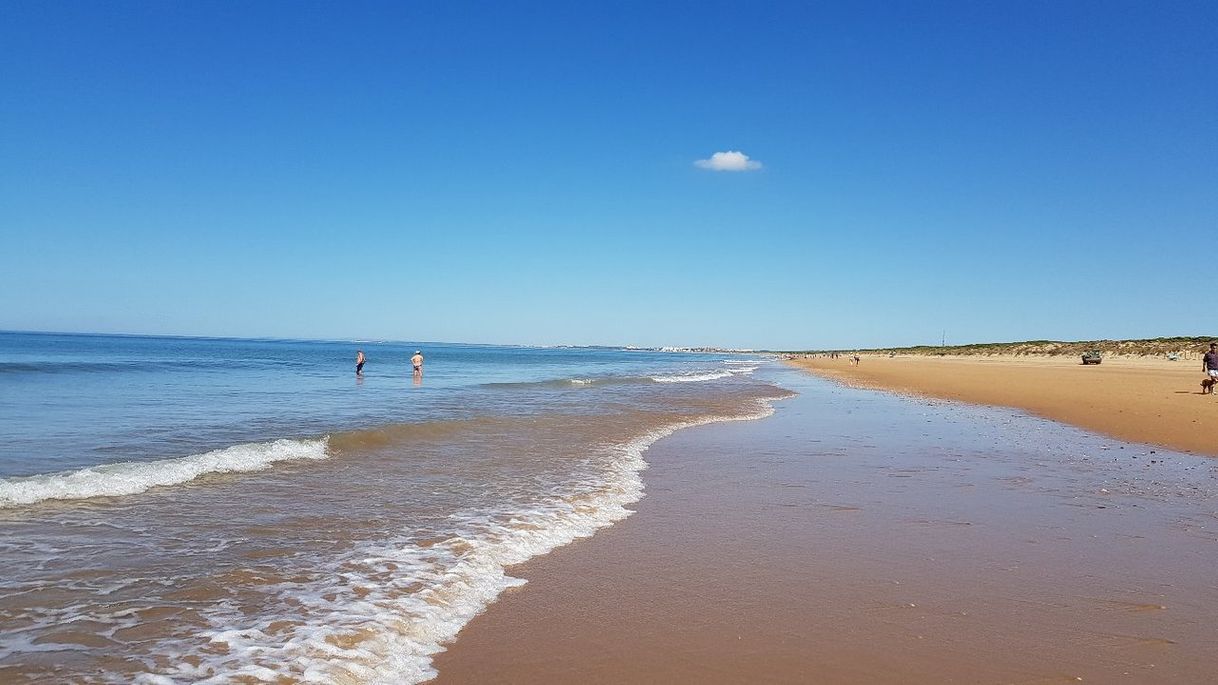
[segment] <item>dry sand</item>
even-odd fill
[[[846,358],[815,358],[794,360],[794,364],[807,370],[855,386],[887,389],[967,402],[1016,408],[1129,441],[1149,443],[1218,457],[1218,394],[1202,396],[1200,382],[1204,377],[1198,361],[1169,361],[1165,359],[1105,359],[1101,365],[1083,366],[1076,357],[943,357],[900,356],[896,357],[864,357],[858,366],[852,366]]]
[[[1176,683],[1210,682],[1218,642],[1211,621],[1218,604],[1218,462],[1195,456],[1122,444],[1033,417],[964,405],[942,404],[837,386],[791,370],[783,382],[802,393],[765,420],[694,428],[658,442],[648,453],[647,492],[631,519],[511,570],[530,583],[509,592],[468,625],[448,652],[437,655],[438,683]]]

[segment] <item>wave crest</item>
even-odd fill
[[[710,372],[657,376],[651,377],[653,381],[663,383],[700,382],[715,380],[729,377],[734,374],[727,370]]]
[[[243,444],[185,457],[145,462],[123,462],[92,467],[73,471],[0,479],[0,508],[32,504],[48,500],[67,500],[127,495],[142,493],[154,487],[181,484],[210,473],[233,473],[261,471],[276,462],[306,459],[317,460],[328,458],[328,438],[307,440],[280,439],[271,442]]]

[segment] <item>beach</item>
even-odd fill
[[[1218,395],[1200,395],[1202,374],[1199,360],[1170,361],[1164,358],[1108,358],[1098,365],[1083,366],[1078,357],[1045,356],[1039,357],[994,356],[990,357],[865,356],[856,367],[845,356],[837,358],[819,357],[791,360],[799,368],[851,385],[974,403],[1011,407],[1129,441],[1149,443],[1218,457],[1218,440],[1215,436],[1215,425],[1218,420]]]
[[[780,381],[800,395],[777,403],[775,416],[762,420],[691,428],[658,442],[646,453],[645,494],[634,515],[610,528],[512,569],[529,583],[509,591],[473,621],[435,662],[440,683],[634,682],[901,683],[1208,683],[1218,643],[1211,628],[1218,592],[1212,576],[1218,557],[1218,471],[1208,458],[1118,441],[1020,412],[849,388],[790,370]]]
[[[408,360],[419,344],[358,342],[369,362],[356,378],[350,341],[295,341],[4,334],[0,366],[14,392],[0,396],[0,565],[0,683],[341,682],[345,683],[762,682],[782,683],[1205,682],[1218,644],[1210,627],[1218,599],[1218,461],[1141,442],[1128,442],[1022,411],[851,386],[760,355],[675,354],[603,348],[555,349],[429,344],[424,378],[412,380]],[[1186,398],[1213,408],[1211,397]]]
[[[0,685],[1170,685],[1218,683],[1218,392],[1218,333],[1207,315],[1218,214],[1217,3],[815,2],[113,2],[13,0],[1,11],[0,300]]]

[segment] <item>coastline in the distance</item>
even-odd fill
[[[860,363],[851,364],[847,355],[817,354],[786,354],[790,362],[804,370],[854,386],[884,389],[966,402],[1015,408],[1132,442],[1147,443],[1218,457],[1218,443],[1213,437],[1216,395],[1203,394],[1200,360],[1210,337],[1098,343],[1012,343],[964,348],[925,349],[921,354],[880,350],[860,353]],[[1083,364],[1074,351],[1100,349],[1103,364]]]

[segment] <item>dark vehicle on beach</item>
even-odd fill
[[[1101,353],[1097,350],[1093,350],[1087,352],[1082,355],[1082,364],[1087,365],[1094,364],[1099,365],[1102,361]]]

